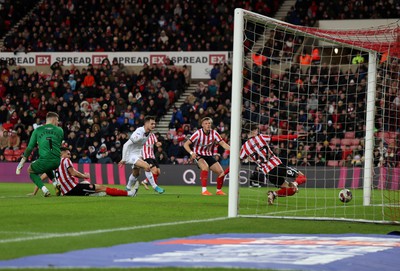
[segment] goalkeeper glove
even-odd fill
[[[18,165],[16,170],[16,174],[19,175],[21,173],[21,169],[23,168],[25,161],[26,163],[26,159],[27,158],[23,157],[22,158]]]

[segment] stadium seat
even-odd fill
[[[349,145],[351,146],[353,142],[352,139],[346,138],[342,139],[341,138],[340,144],[343,146]]]
[[[20,150],[14,150],[14,154],[13,155],[15,158],[15,160],[19,160],[19,159],[24,152],[24,150],[22,149],[18,149]]]
[[[394,139],[396,138],[398,134],[395,132],[389,132],[389,138]]]
[[[4,156],[7,161],[13,161],[14,151],[12,150],[7,149],[5,150],[4,151]]]
[[[352,144],[351,145],[359,146],[358,145],[360,144],[360,140],[356,138],[353,138],[352,140]]]
[[[298,132],[304,130],[304,126],[302,124],[298,124],[297,126],[297,130]]]
[[[355,137],[355,132],[345,132],[344,138],[347,139],[354,139]]]
[[[341,139],[337,138],[332,138],[330,142],[330,145],[332,145],[336,146],[337,144],[341,144]]]
[[[21,142],[20,146],[22,150],[23,149],[26,149],[27,145],[27,142]]]
[[[337,167],[339,166],[339,161],[333,160],[328,160],[327,163],[328,166]]]
[[[387,144],[390,145],[395,144],[396,140],[395,138],[386,138],[384,139]]]

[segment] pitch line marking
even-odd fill
[[[40,235],[44,233],[36,232],[28,232],[12,231],[0,231],[0,234],[17,234],[32,235]]]
[[[9,239],[0,240],[0,244],[8,243],[23,242],[35,240],[48,239],[53,238],[74,237],[94,234],[98,234],[114,232],[121,231],[127,231],[143,229],[159,227],[168,226],[173,226],[185,224],[208,222],[223,220],[229,219],[226,217],[220,217],[218,218],[214,218],[199,220],[192,220],[176,222],[171,222],[155,224],[137,226],[108,229],[104,229],[91,231],[85,231],[66,233],[46,234],[38,236],[24,237]]]

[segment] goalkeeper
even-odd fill
[[[53,112],[48,112],[46,116],[46,121],[45,125],[39,127],[34,130],[32,134],[27,147],[20,162],[17,167],[16,174],[20,174],[26,160],[30,155],[34,147],[38,144],[39,152],[39,159],[35,160],[28,168],[28,173],[31,179],[39,189],[41,189],[45,197],[50,196],[50,192],[43,183],[40,176],[44,173],[51,179],[54,180],[54,174],[53,170],[57,169],[60,164],[60,155],[61,153],[60,148],[63,140],[64,134],[63,130],[58,125],[59,117],[57,113]]]
[[[296,169],[283,165],[282,161],[273,153],[269,145],[269,142],[296,139],[296,138],[305,137],[305,135],[282,135],[272,136],[260,134],[258,132],[258,125],[253,125],[247,122],[245,129],[250,132],[248,134],[248,139],[243,145],[240,152],[240,159],[250,158],[249,160],[256,163],[261,172],[267,176],[269,181],[281,189],[274,191],[268,191],[268,204],[272,205],[276,197],[285,197],[294,195],[298,190],[297,186],[306,182],[306,176]],[[293,182],[289,182],[285,179],[288,177],[296,178]]]

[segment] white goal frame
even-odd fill
[[[234,11],[234,29],[233,58],[232,105],[230,138],[231,148],[230,162],[229,189],[228,217],[238,217],[239,187],[239,175],[241,162],[239,156],[241,145],[241,135],[242,117],[241,113],[242,103],[242,91],[243,87],[242,80],[244,56],[244,50],[243,46],[244,36],[244,18],[247,14],[256,20],[266,18],[270,21],[274,21],[281,25],[286,25],[289,27],[293,27],[304,35],[332,43],[342,45],[350,45],[336,40],[331,40],[328,35],[316,35],[304,32],[299,28],[285,22],[279,21],[262,15],[238,8]],[[377,52],[351,44],[352,46],[362,51],[369,53],[368,73],[367,104],[366,125],[365,150],[364,183],[363,186],[363,205],[368,207],[371,203],[371,193],[374,167],[373,162],[374,137],[375,105],[377,65]]]

